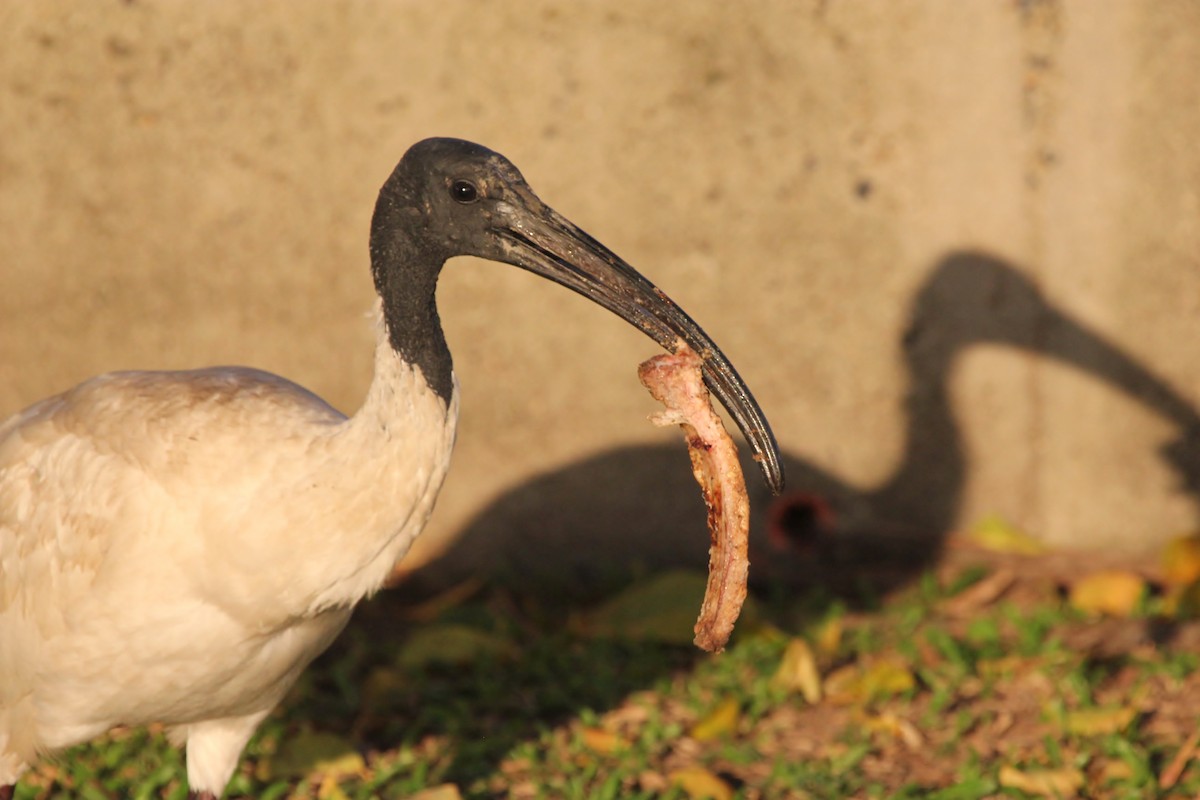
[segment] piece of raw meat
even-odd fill
[[[695,645],[710,652],[720,652],[728,640],[747,595],[749,502],[735,445],[712,407],[702,376],[702,359],[680,339],[675,353],[658,355],[638,365],[639,378],[655,399],[664,404],[665,410],[652,415],[650,421],[659,426],[678,424],[684,431],[695,477],[701,487],[708,512],[708,525],[711,539],[708,583],[695,629]]]

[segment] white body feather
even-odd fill
[[[13,783],[37,756],[90,738],[118,724],[166,723],[188,742],[188,779],[193,790],[221,793],[249,736],[302,670],[341,631],[355,602],[376,590],[425,525],[448,466],[458,414],[457,386],[448,407],[391,348],[380,323],[373,383],[362,409],[349,420],[307,390],[276,376],[240,367],[181,372],[130,372],[105,375],[37,404],[0,425],[0,786]]]

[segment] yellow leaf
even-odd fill
[[[316,792],[317,800],[350,800],[342,789],[341,789],[334,776],[330,775],[326,775],[322,780]]]
[[[843,621],[841,617],[832,617],[823,623],[816,633],[815,642],[817,650],[822,656],[829,657],[836,655],[839,648],[843,631]]]
[[[873,701],[911,691],[916,685],[915,677],[907,665],[898,659],[883,659],[864,667],[849,665],[829,674],[823,686],[827,697],[834,703],[864,705]]]
[[[915,678],[908,666],[899,660],[885,659],[873,663],[863,674],[863,687],[868,698],[873,699],[897,695],[910,691],[915,688]]]
[[[1023,555],[1040,555],[1048,549],[1040,542],[998,515],[990,515],[979,521],[969,534],[970,539],[982,547],[993,552]]]
[[[414,794],[407,796],[408,800],[462,800],[462,796],[458,788],[455,784],[443,784],[438,786],[422,790]]]
[[[1121,760],[1104,760],[1099,773],[1099,784],[1104,785],[1113,782],[1130,780],[1134,775],[1134,768],[1129,762]]]
[[[998,778],[1000,785],[1028,793],[1052,797],[1073,797],[1084,784],[1084,775],[1080,770],[1072,768],[1019,770],[1013,767],[1005,765],[1000,768]]]
[[[810,705],[821,701],[821,680],[813,651],[804,639],[796,638],[789,643],[784,652],[779,666],[771,680],[772,685],[789,692],[799,691]]]
[[[1067,712],[1064,718],[1064,727],[1067,732],[1083,736],[1091,736],[1115,733],[1125,729],[1137,715],[1137,710],[1130,707],[1103,707],[1105,708],[1086,709]]]
[[[831,671],[825,678],[823,685],[823,693],[830,701],[840,704],[845,704],[857,702],[862,693],[861,682],[861,668],[855,664],[849,664]]]
[[[1163,578],[1167,584],[1175,586],[1185,586],[1200,581],[1200,533],[1173,538],[1165,547],[1162,554]]]
[[[918,729],[908,720],[889,712],[867,717],[863,722],[864,728],[870,732],[884,734],[901,741],[911,750],[915,751],[924,745],[924,738]]]
[[[334,734],[313,732],[302,732],[283,741],[278,752],[268,760],[267,779],[284,778],[302,778],[314,773],[320,773],[328,777],[337,777],[361,774],[365,769],[364,759],[348,741]]]
[[[682,788],[691,800],[732,800],[734,794],[731,786],[715,774],[701,767],[694,766],[679,769],[672,772],[668,776],[671,783]]]
[[[708,741],[728,735],[736,729],[741,717],[741,711],[739,701],[734,697],[728,697],[723,700],[706,716],[695,724],[689,733],[691,737],[699,741]]]
[[[1081,578],[1070,587],[1069,601],[1072,606],[1080,610],[1091,613],[1107,614],[1112,616],[1125,617],[1133,613],[1141,601],[1147,589],[1146,581],[1135,573],[1122,570],[1103,570]]]
[[[628,744],[624,739],[614,732],[599,727],[586,727],[579,732],[585,746],[598,753],[607,754],[614,752],[624,747]]]

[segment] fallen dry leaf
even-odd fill
[[[667,777],[659,772],[651,770],[646,770],[638,775],[638,785],[644,791],[658,793],[664,793],[669,789],[671,784]]]
[[[1113,569],[1095,572],[1080,579],[1071,585],[1068,598],[1071,605],[1081,611],[1118,617],[1128,617],[1137,609],[1148,589],[1147,581],[1141,576],[1133,572]]]
[[[691,800],[731,800],[734,795],[733,788],[726,782],[714,773],[702,767],[694,766],[679,769],[671,772],[668,777],[671,784],[680,787]]]
[[[1174,538],[1165,546],[1162,555],[1163,579],[1167,584],[1174,586],[1185,586],[1200,581],[1200,534],[1192,534]]]
[[[1115,733],[1125,729],[1137,716],[1137,708],[1118,706],[1069,711],[1064,715],[1063,726],[1067,732],[1083,736],[1094,736]]]
[[[326,774],[322,779],[320,784],[317,789],[316,794],[317,800],[349,800],[349,798],[339,785],[335,776]]]
[[[1101,784],[1120,781],[1128,780],[1134,776],[1135,772],[1134,767],[1128,761],[1120,760],[1104,760],[1099,771],[1099,777]]]
[[[830,702],[841,705],[855,704],[861,694],[861,678],[862,668],[857,664],[851,663],[833,670],[825,678],[823,682],[823,694]]]
[[[814,653],[807,641],[801,638],[794,638],[786,647],[778,668],[770,681],[772,685],[789,692],[799,691],[808,703],[813,704],[820,702],[822,695],[821,680]]]
[[[1188,765],[1197,753],[1197,747],[1200,743],[1200,728],[1196,728],[1191,734],[1159,776],[1159,787],[1164,790],[1169,789],[1175,785]]]
[[[1016,581],[1016,574],[1010,569],[999,569],[941,604],[942,611],[952,616],[967,617],[990,605],[1000,598]]]
[[[897,695],[912,690],[915,686],[915,677],[907,664],[899,660],[885,659],[873,663],[865,672],[863,676],[864,687],[871,698]]]
[[[585,746],[592,751],[602,754],[610,754],[627,746],[628,742],[616,733],[603,728],[587,727],[580,731],[581,738]]]
[[[725,698],[711,711],[691,728],[689,735],[697,741],[709,741],[729,735],[735,731],[741,718],[741,710],[739,701],[734,697],[730,696]]]
[[[915,688],[916,680],[910,668],[903,662],[897,659],[882,659],[865,666],[853,664],[834,671],[826,679],[823,686],[825,695],[830,702],[841,705],[865,705],[876,700],[901,694]]]
[[[817,651],[823,658],[830,658],[836,655],[839,649],[844,628],[843,619],[839,616],[834,616],[826,620],[817,631],[815,637],[815,643]]]
[[[979,546],[997,553],[1024,555],[1037,555],[1045,553],[1048,548],[1043,544],[998,515],[990,515],[979,521],[969,533],[969,538]]]
[[[462,800],[461,792],[455,784],[444,784],[437,786],[422,790],[414,794],[408,796],[408,800]]]
[[[890,712],[886,712],[881,714],[868,716],[863,722],[863,727],[869,732],[883,734],[900,741],[912,751],[918,751],[925,743],[924,737],[911,721]]]
[[[1084,784],[1085,776],[1079,769],[1065,767],[1056,769],[1028,769],[1022,770],[1006,765],[999,769],[998,780],[1001,786],[1033,794],[1059,798],[1074,797]]]

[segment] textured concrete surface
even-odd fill
[[[541,196],[658,282],[712,333],[756,392],[787,453],[793,486],[834,499],[842,526],[936,537],[987,513],[1000,513],[1053,544],[1144,550],[1195,525],[1200,456],[1200,81],[1200,7],[1192,2],[699,2],[669,5],[646,2],[80,2],[16,0],[0,4],[0,415],[105,370],[245,363],[284,373],[353,412],[370,376],[366,234],[375,192],[407,145],[430,134],[473,138],[511,156]],[[467,554],[520,552],[549,569],[600,547],[653,561],[683,550],[703,560],[702,514],[675,434],[652,429],[634,367],[655,348],[621,322],[557,287],[497,264],[459,260],[445,270],[439,297],[465,399],[456,463],[416,566],[457,538]]]

